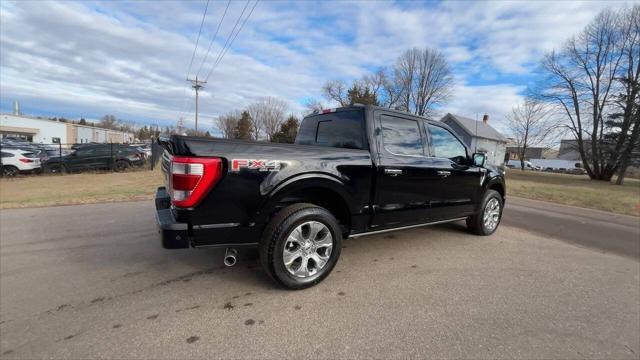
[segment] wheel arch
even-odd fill
[[[505,196],[505,189],[504,185],[501,182],[497,181],[493,181],[495,182],[490,183],[487,188],[489,190],[493,190],[498,192],[501,196],[504,202]]]
[[[348,233],[351,226],[351,217],[352,211],[349,206],[352,202],[351,197],[344,189],[344,185],[339,180],[327,175],[319,174],[313,174],[309,176],[302,176],[290,179],[274,189],[263,206],[256,220],[259,223],[268,223],[271,217],[280,210],[290,205],[297,203],[310,203],[325,208],[334,215],[340,224],[344,233]]]

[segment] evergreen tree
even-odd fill
[[[251,117],[247,111],[243,111],[234,131],[234,138],[237,139],[252,140],[251,129]]]
[[[353,84],[353,85],[347,92],[347,96],[350,104],[357,104],[355,103],[366,105],[379,105],[378,101],[375,94],[371,92],[367,86],[361,86],[357,84]]]
[[[283,123],[281,125],[278,132],[272,137],[272,142],[283,143],[293,143],[297,135],[298,130],[299,126],[299,121],[294,115],[290,115],[287,120]]]

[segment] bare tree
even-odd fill
[[[365,74],[362,78],[357,84],[360,88],[366,88],[378,99],[383,93],[387,75],[384,68],[380,68],[374,72],[370,74]]]
[[[450,98],[453,86],[453,78],[449,64],[443,54],[438,50],[426,48],[422,49],[414,48],[408,50],[399,57],[394,68],[394,74],[401,88],[400,104],[402,108],[421,116],[431,116],[437,106],[445,103]]]
[[[251,122],[252,136],[254,140],[258,140],[263,131],[265,133],[269,141],[271,141],[273,137],[278,131],[285,118],[288,108],[286,102],[276,98],[270,97],[266,97],[250,105],[247,109],[251,117]]]
[[[606,141],[605,117],[610,111],[616,94],[621,88],[620,76],[624,68],[624,55],[630,44],[629,35],[624,33],[622,19],[629,9],[616,12],[608,9],[603,11],[580,33],[569,40],[560,52],[553,51],[546,55],[542,63],[542,68],[547,77],[539,94],[540,98],[553,102],[568,119],[566,126],[577,140],[577,145],[585,170],[592,179],[609,181],[620,166],[622,149],[611,150],[611,144]],[[638,62],[637,49],[636,54],[632,56]]]
[[[241,116],[239,112],[235,111],[236,112],[231,112],[220,116],[216,119],[216,123],[218,130],[222,132],[224,138],[229,139],[234,138],[235,131],[237,127],[239,120]]]
[[[313,98],[308,98],[304,103],[304,105],[306,109],[306,114],[309,114],[314,112],[318,112],[325,108],[324,107],[324,106],[320,100]]]
[[[517,148],[517,152],[521,165],[521,169],[525,170],[525,156],[528,148],[538,146],[544,144],[554,130],[554,125],[550,117],[550,111],[549,106],[542,102],[531,99],[527,99],[524,103],[513,108],[511,114],[507,116],[507,127],[510,133],[513,137]]]
[[[610,115],[610,120],[607,124],[616,128],[615,134],[608,137],[616,143],[608,159],[608,166],[616,162],[615,156],[619,154],[619,170],[616,184],[623,184],[626,171],[633,157],[639,157],[640,149],[640,5],[636,4],[627,12],[623,13],[621,21],[621,36],[627,42],[623,49],[621,76],[619,80],[622,87],[621,93],[617,97],[614,103],[617,110],[614,114]]]
[[[117,130],[120,125],[120,121],[113,115],[104,115],[100,120],[99,125],[97,126],[99,126],[106,129],[110,129]]]
[[[377,100],[380,106],[391,108],[394,108],[398,103],[398,101],[402,93],[402,87],[399,81],[397,81],[396,77],[385,68],[379,68],[378,70],[371,74],[364,75],[357,85],[361,88],[369,89],[369,90]]]
[[[327,100],[332,101],[339,102],[340,106],[344,107],[349,105],[349,101],[347,92],[348,88],[344,82],[340,80],[332,80],[326,82],[322,89],[323,95]]]
[[[381,105],[390,108],[399,109],[403,109],[400,105],[400,101],[404,91],[404,87],[401,79],[395,76],[394,72],[390,71],[386,71],[383,81],[383,89],[382,94],[380,98]]]

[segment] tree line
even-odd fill
[[[294,114],[287,115],[288,109],[287,103],[277,98],[269,97],[265,97],[251,104],[245,110],[233,111],[219,116],[216,122],[217,127],[222,134],[224,138],[231,139],[258,140],[264,140],[272,142],[289,143],[293,143],[297,134],[299,123],[298,119]]]

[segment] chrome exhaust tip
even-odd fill
[[[225,253],[224,260],[224,264],[229,267],[236,265],[237,261],[237,250],[233,248],[227,248]]]

